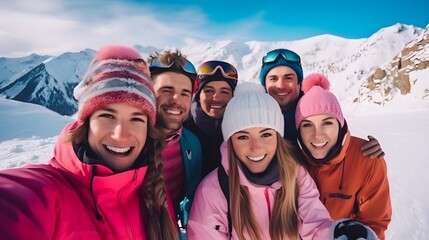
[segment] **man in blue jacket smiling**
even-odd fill
[[[156,125],[164,134],[166,138],[166,144],[162,153],[163,163],[163,172],[166,184],[167,191],[173,200],[175,211],[184,227],[186,224],[188,211],[197,187],[201,179],[202,157],[201,146],[197,137],[190,131],[183,127],[183,122],[187,119],[189,115],[196,75],[196,70],[192,63],[178,50],[174,51],[167,50],[160,53],[151,54],[148,59],[151,74],[152,84],[155,90],[157,109],[157,121]]]

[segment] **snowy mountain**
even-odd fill
[[[386,233],[386,240],[416,240],[427,239],[429,235],[429,206],[427,202],[429,190],[423,186],[429,181],[429,154],[426,150],[429,131],[426,126],[429,121],[429,63],[429,25],[424,29],[399,24],[380,30],[367,39],[346,39],[330,35],[323,35],[298,41],[284,42],[213,42],[189,46],[181,49],[196,66],[207,60],[218,59],[228,61],[238,67],[240,81],[258,81],[258,75],[263,54],[275,48],[291,48],[302,56],[305,75],[314,72],[323,72],[330,78],[332,91],[341,99],[342,108],[352,134],[364,138],[369,134],[375,136],[380,142],[384,151],[387,165],[393,211],[392,220]],[[76,110],[76,103],[71,95],[73,86],[80,80],[94,54],[93,50],[88,49],[78,53],[65,53],[57,57],[32,55],[20,58],[0,58],[0,130],[0,169],[19,167],[31,163],[47,163],[52,156],[54,144],[58,140],[58,134],[67,122],[74,121],[73,117],[63,116],[57,113],[62,107],[64,112]],[[163,50],[138,45],[134,46],[146,57],[151,53]],[[17,97],[41,102],[36,104],[19,102],[12,100]],[[51,107],[56,104],[60,109],[52,111],[40,105]]]
[[[29,71],[21,71],[13,75],[13,77],[5,81],[8,84],[0,83],[0,94],[4,96],[8,99],[38,104],[48,108],[63,115],[73,115],[77,110],[77,103],[73,96],[73,89],[80,80],[87,68],[95,52],[96,51],[88,49],[77,53],[65,53],[57,57],[51,57],[37,64],[29,62],[35,66]],[[11,63],[8,64],[5,58],[5,69],[18,69],[14,63],[18,59],[11,59]],[[27,69],[29,67],[23,66]],[[40,60],[40,58],[35,59]]]
[[[31,70],[35,67],[40,64],[44,61],[50,57],[48,56],[41,56],[36,54],[32,54],[26,57],[18,58],[8,58],[0,57],[0,72],[1,70],[0,79],[0,89],[10,84],[10,81],[17,79]]]
[[[231,63],[237,67],[240,81],[258,81],[261,59],[266,52],[276,48],[289,48],[301,55],[305,75],[312,72],[322,72],[328,76],[332,84],[332,90],[338,97],[343,104],[351,104],[363,101],[370,98],[368,94],[374,90],[369,82],[374,81],[372,75],[388,63],[407,48],[411,48],[411,42],[428,42],[428,26],[424,31],[420,28],[408,25],[397,24],[378,31],[367,39],[346,39],[331,35],[322,35],[297,41],[281,42],[235,42],[227,41],[203,43],[185,47],[180,49],[197,66],[208,60],[223,60]],[[0,58],[0,97],[42,105],[63,115],[73,115],[77,109],[77,104],[72,94],[72,90],[82,77],[95,52],[94,50],[87,49],[76,53],[65,53],[57,57],[32,55],[21,58]],[[145,57],[154,52],[164,50],[136,45],[136,49]],[[424,45],[420,50],[421,57],[413,59],[428,59],[428,46]],[[421,68],[408,68],[408,74],[421,78],[429,74],[428,72],[418,75],[411,72],[421,70]],[[429,91],[427,86],[417,91],[412,91],[410,84],[410,89],[406,94],[417,94],[421,97],[421,91]],[[380,81],[392,81],[386,78]],[[370,103],[379,103],[379,101],[370,101]],[[418,79],[414,78],[414,82]]]

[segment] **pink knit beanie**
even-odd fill
[[[128,46],[116,45],[110,45],[102,48],[97,52],[81,82],[74,88],[74,95],[79,103],[79,109],[77,115],[77,119],[81,124],[96,111],[106,105],[114,103],[126,103],[132,106],[140,109],[147,114],[150,124],[154,126],[156,118],[156,103],[154,90],[150,82],[150,73],[147,65],[140,54],[134,49]]]
[[[309,74],[303,81],[302,86],[302,90],[304,94],[299,101],[296,109],[295,120],[296,128],[298,129],[302,120],[310,116],[322,114],[328,114],[334,116],[339,122],[342,128],[344,125],[344,118],[342,112],[341,107],[337,99],[334,94],[329,91],[330,85],[329,81],[323,74]]]

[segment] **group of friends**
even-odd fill
[[[266,53],[262,60],[259,83],[238,80],[238,71],[230,63],[214,60],[202,63],[197,69],[179,50],[168,50],[151,54],[146,60],[132,46],[110,45],[99,49],[84,76],[73,92],[79,106],[76,119],[62,130],[55,145],[53,156],[47,164],[32,164],[0,171],[0,231],[5,239],[245,239],[357,239],[385,239],[385,232],[391,220],[392,211],[384,153],[377,139],[370,136],[365,140],[352,135],[337,98],[329,91],[330,83],[326,76],[316,73],[304,75],[299,54],[287,49],[276,49]]]

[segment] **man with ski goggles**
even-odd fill
[[[213,60],[202,63],[199,67],[197,73],[200,82],[193,99],[190,116],[184,125],[199,137],[203,150],[203,161],[202,178],[219,166],[221,157],[220,152],[220,146],[223,141],[221,129],[221,125],[226,105],[231,99],[238,80],[238,72],[234,66],[226,62],[222,61]]]
[[[298,135],[297,130],[295,127],[295,112],[297,104],[303,94],[301,88],[303,77],[303,72],[300,55],[288,49],[276,49],[268,52],[262,59],[262,65],[260,73],[260,81],[267,91],[279,104],[283,113],[285,121],[285,129],[284,138],[289,140],[295,144]],[[377,139],[371,136],[368,136],[369,141],[361,147],[364,156],[378,157],[382,157],[385,155]]]
[[[276,49],[267,53],[262,59],[262,66],[260,74],[260,79],[261,83],[269,94],[278,102],[282,110],[285,122],[285,137],[300,147],[302,152],[306,155],[305,151],[301,144],[297,144],[297,136],[300,129],[295,123],[295,115],[300,116],[302,108],[296,111],[298,105],[302,106],[303,95],[305,96],[301,90],[303,78],[303,72],[299,55],[292,51],[287,49]],[[344,167],[339,167],[340,163],[344,165],[345,159],[334,163],[326,164],[319,163],[317,166],[309,164],[310,172],[321,192],[321,196],[330,196],[331,194],[328,189],[330,181],[336,181],[332,177],[337,172],[342,174],[344,171]],[[371,136],[368,136],[369,140],[361,146],[362,155],[374,158],[378,157],[381,160],[375,159],[372,161],[383,161],[384,154],[378,141]],[[327,205],[331,216],[336,216],[335,220],[355,215],[354,212],[340,212],[326,202],[338,201],[333,197],[329,200],[324,199],[322,202]],[[385,214],[379,224],[384,226],[386,219],[390,221],[389,208],[391,213],[390,205],[384,209],[380,209],[381,213],[373,215],[378,217]],[[353,191],[350,187],[357,183],[351,180],[342,193]],[[318,103],[320,108],[320,102],[314,102],[312,108],[310,101],[308,103],[312,110],[317,109]],[[322,172],[327,170],[330,165],[329,170],[332,176],[327,176]],[[346,124],[338,134],[340,136],[341,132],[348,131]],[[367,198],[362,196],[363,191],[358,194],[360,201]],[[337,152],[338,153],[344,146],[344,140]],[[386,174],[380,170],[379,176]],[[381,230],[377,228],[379,235]],[[372,168],[370,164],[367,169]],[[362,204],[358,203],[360,209]],[[330,152],[335,152],[331,148]],[[365,204],[365,209],[369,207]],[[367,158],[361,158],[360,161]],[[356,179],[357,175],[356,176],[351,179]],[[358,220],[363,221],[363,219]]]
[[[151,54],[148,59],[152,83],[155,91],[157,112],[157,119],[156,126],[166,137],[166,143],[162,153],[163,165],[163,172],[166,184],[167,191],[170,195],[173,201],[176,214],[180,220],[183,227],[185,227],[187,221],[187,217],[195,191],[201,179],[202,152],[200,143],[197,137],[190,131],[183,127],[183,122],[187,119],[189,115],[195,81],[197,77],[197,74],[194,66],[179,50],[173,51],[166,50],[160,53]]]

